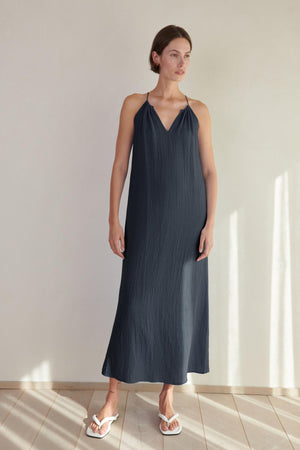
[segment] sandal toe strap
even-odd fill
[[[179,413],[174,414],[171,418],[170,418],[168,422],[170,423],[176,419],[179,415]]]
[[[179,413],[174,414],[170,419],[167,419],[167,417],[161,413],[158,414],[160,418],[161,418],[169,424],[179,416]]]
[[[115,420],[115,416],[110,416],[106,417],[100,421],[99,420],[96,415],[95,413],[93,416],[94,423],[95,422],[98,426],[99,428],[105,423],[108,421],[110,421]]]

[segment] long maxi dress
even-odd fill
[[[147,98],[135,115],[131,170],[124,234],[125,248],[117,309],[107,350],[102,368],[102,374],[127,383],[146,382],[158,382],[179,385],[187,383],[187,373],[209,373],[209,326],[208,257],[196,262],[199,253],[200,233],[206,222],[207,212],[206,189],[199,152],[198,133],[199,122],[186,97],[187,106],[179,111],[170,128],[166,129],[154,107],[148,102],[149,91]]]

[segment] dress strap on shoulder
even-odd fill
[[[185,96],[187,101],[187,105],[189,105],[188,99],[186,95]]]
[[[147,92],[147,102],[148,100],[149,92]]]

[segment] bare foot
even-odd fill
[[[105,404],[96,416],[100,422],[104,417],[111,416],[115,416],[118,412],[117,406],[119,398],[118,392],[116,391],[109,391],[107,394]],[[99,427],[93,420],[91,424],[90,423],[90,427],[95,433],[104,434],[107,430],[110,422],[108,421],[103,424],[99,430]]]
[[[159,395],[159,409],[161,413],[167,417],[167,419],[170,419],[175,413],[173,409],[172,402],[173,404],[173,392],[161,392]],[[178,427],[179,423],[177,419],[175,419],[170,423],[169,428],[167,422],[162,419],[161,420],[161,427],[163,431],[167,431],[168,429],[172,430]]]

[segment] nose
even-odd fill
[[[185,63],[183,58],[181,58],[179,64],[179,68],[182,68],[183,67]]]

